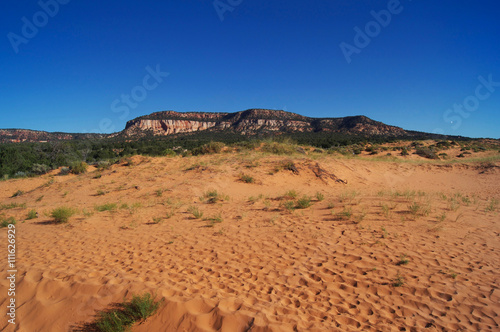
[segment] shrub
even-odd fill
[[[307,208],[311,206],[311,198],[305,195],[303,196],[297,200],[296,207],[298,209],[303,209]]]
[[[14,178],[23,178],[27,177],[27,173],[26,172],[18,171],[20,172],[16,172],[14,175]]]
[[[0,223],[0,228],[4,228],[9,226],[10,224],[15,225],[16,223],[16,221],[14,217],[10,217],[5,219],[3,217]]]
[[[35,210],[31,210],[28,212],[27,219],[28,220],[37,218],[38,215],[36,211]]]
[[[74,215],[77,212],[73,209],[68,207],[60,207],[55,209],[51,211],[51,216],[54,220],[54,222],[59,223],[66,223],[68,222],[70,217]]]
[[[292,145],[288,143],[270,142],[266,142],[262,147],[262,151],[265,152],[273,154],[283,155],[284,154],[289,155],[293,154],[297,152],[296,148]]]
[[[62,167],[59,174],[62,175],[68,175],[71,171],[69,167]]]
[[[141,296],[133,296],[131,301],[118,305],[118,308],[105,312],[99,312],[97,321],[94,323],[98,331],[107,332],[124,332],[129,330],[132,325],[139,321],[143,321],[154,314],[158,309],[163,301],[155,301],[155,297],[149,293],[146,293]]]
[[[324,199],[324,194],[320,193],[322,192],[317,192],[316,195],[317,200],[319,201],[323,201]]]
[[[403,147],[401,152],[401,156],[408,156],[409,154],[409,153],[406,147]]]
[[[220,201],[229,200],[229,198],[228,196],[218,192],[217,190],[212,190],[205,192],[203,196],[201,197],[200,198],[201,201],[206,201],[206,203],[211,204],[213,204]]]
[[[284,194],[284,198],[291,199],[295,199],[298,195],[298,193],[294,190],[290,190],[288,191]]]
[[[20,190],[18,190],[10,197],[12,198],[20,196],[24,194],[24,191]]]
[[[250,175],[241,173],[239,176],[239,180],[246,183],[254,183],[255,181],[255,179],[251,176]]]
[[[221,142],[212,142],[205,144],[200,147],[196,148],[191,151],[194,156],[198,155],[209,154],[220,153],[225,146],[225,144]]]
[[[117,206],[117,204],[115,203],[104,203],[106,204],[96,206],[95,209],[96,211],[101,212],[108,211],[112,211],[116,210]]]
[[[84,162],[80,162],[78,163],[74,163],[71,167],[71,172],[76,175],[85,173],[86,172],[88,168],[88,164]]]
[[[33,164],[32,169],[32,173],[33,173],[37,175],[42,175],[47,173],[50,169],[50,167],[44,164]]]
[[[416,154],[422,157],[424,157],[430,159],[440,159],[438,155],[433,151],[430,149],[425,147],[421,147],[416,149]]]

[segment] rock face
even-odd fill
[[[83,139],[97,139],[104,138],[110,136],[106,134],[78,134],[55,132],[56,133],[50,132],[40,131],[24,129],[0,129],[0,143],[7,143],[30,142],[45,142],[62,140]]]
[[[181,113],[172,111],[158,112],[137,118],[128,122],[122,136],[167,135],[208,130],[231,130],[246,135],[253,135],[264,132],[282,132],[286,133],[301,132],[340,132],[348,134],[378,135],[389,136],[401,136],[410,134],[401,128],[387,125],[370,119],[364,116],[357,116],[338,118],[312,118],[280,110],[256,109],[251,109],[245,111],[230,113],[217,113],[197,112]]]

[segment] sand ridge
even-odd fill
[[[17,300],[18,323],[15,330],[3,321],[1,328],[7,331],[82,331],[98,311],[135,294],[150,290],[166,300],[159,312],[141,325],[134,327],[134,331],[425,331],[493,331],[499,329],[500,296],[498,272],[500,268],[498,211],[487,211],[489,204],[500,197],[498,168],[485,168],[480,164],[418,164],[318,156],[283,157],[240,153],[181,158],[155,158],[133,157],[129,166],[123,163],[101,171],[93,169],[84,175],[52,176],[7,181],[0,184],[0,204],[26,203],[26,207],[3,210],[3,214],[24,220],[28,210],[36,209],[40,217],[17,224],[19,246]],[[49,212],[62,204],[79,210],[67,225],[52,224]],[[304,195],[311,197],[312,206],[288,211],[285,202],[299,199]],[[312,170],[316,164],[345,183],[322,179]],[[212,205],[202,196],[213,189],[224,196]],[[106,203],[117,204],[111,211],[97,212],[95,207]],[[197,220],[189,211],[192,206],[203,212],[203,217]],[[254,184],[241,181],[241,173],[255,178]],[[291,159],[299,172],[282,168]],[[4,279],[0,283],[0,294],[6,294],[7,284]],[[286,192],[297,191],[297,199],[286,198]],[[10,198],[17,189],[25,192],[18,197]],[[6,301],[0,299],[3,317]]]

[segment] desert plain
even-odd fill
[[[103,167],[90,166],[86,173],[61,175],[58,169],[41,176],[0,182],[0,217],[16,219],[16,325],[8,323],[7,228],[0,229],[3,256],[0,263],[4,276],[0,281],[0,328],[4,331],[93,331],[96,314],[135,295],[149,292],[162,302],[155,315],[132,327],[134,331],[500,331],[500,161],[497,151],[479,152],[465,158],[433,161],[417,156],[372,156],[365,153],[355,157],[347,157],[310,148],[302,148],[294,155],[279,155],[245,150],[195,156],[153,157],[133,156]],[[65,224],[55,222],[51,212],[60,207],[71,209],[73,214]],[[453,157],[461,152],[450,150],[448,154]]]

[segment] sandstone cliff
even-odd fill
[[[279,110],[251,109],[245,111],[230,113],[218,113],[196,112],[181,113],[172,111],[158,112],[137,118],[128,122],[125,129],[122,133],[124,136],[167,135],[208,130],[231,130],[246,135],[252,135],[264,132],[282,132],[286,133],[301,132],[342,132],[348,134],[378,135],[389,136],[401,136],[408,135],[408,132],[398,127],[386,125],[363,116],[357,116],[338,118],[312,118]]]

